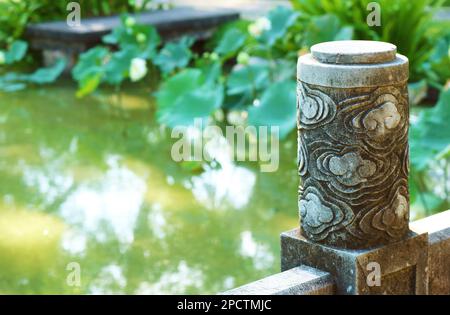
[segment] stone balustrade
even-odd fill
[[[337,278],[332,276],[327,272],[303,265],[301,265],[282,272],[228,291],[221,293],[227,295],[322,295],[337,294],[336,289]],[[427,288],[428,294],[439,295],[446,295],[450,294],[450,210],[410,223],[410,229],[419,233],[428,233],[427,262],[428,273]],[[347,270],[341,270],[342,273],[341,278],[346,276]],[[400,282],[406,282],[406,279],[399,279]]]
[[[450,210],[409,224],[409,150],[408,141],[409,109],[407,89],[408,59],[396,53],[396,47],[388,43],[368,41],[338,41],[319,44],[311,47],[311,53],[300,57],[298,63],[298,169],[301,180],[299,199],[300,227],[281,234],[281,268],[283,272],[224,293],[226,294],[450,294]]]

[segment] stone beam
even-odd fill
[[[335,290],[334,282],[330,274],[307,266],[299,266],[291,269],[242,286],[222,293],[225,295],[330,295],[334,294]]]

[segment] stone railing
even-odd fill
[[[340,269],[332,268],[327,272],[304,265],[300,265],[282,272],[223,293],[231,295],[287,295],[325,295],[340,294],[336,289],[341,278],[353,277],[351,269]],[[410,228],[417,233],[428,233],[428,240],[425,254],[427,258],[426,293],[431,294],[450,294],[450,210],[410,223]],[[296,265],[297,258],[296,247],[291,247],[284,241],[282,255],[289,254],[289,258],[282,256],[284,263],[284,268],[290,268],[286,264]],[[411,285],[411,279],[399,269],[394,272],[390,277],[395,277],[397,272],[399,279],[395,280],[405,285]],[[383,293],[383,278],[380,279],[380,287],[374,286],[374,293]],[[283,234],[282,239],[286,235],[298,233],[298,229]],[[408,248],[403,248],[403,253],[408,254]],[[405,292],[391,292],[400,294]],[[318,256],[317,259],[324,259]],[[336,263],[335,260],[329,263]],[[409,293],[414,293],[412,289]],[[391,254],[398,255],[398,253]]]
[[[409,193],[408,189],[409,159],[408,137],[409,113],[407,89],[408,59],[396,53],[396,46],[387,43],[364,41],[343,41],[318,44],[311,48],[311,53],[298,58],[298,122],[299,140],[298,153],[301,182],[299,189],[299,209],[302,226],[281,234],[281,268],[283,272],[224,293],[229,294],[450,294],[450,210],[409,224]]]

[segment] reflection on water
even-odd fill
[[[254,173],[243,167],[229,165],[223,168],[215,169],[208,168],[200,175],[192,178],[192,192],[197,200],[208,209],[242,209],[247,206],[254,186],[256,177]]]
[[[137,294],[182,294],[190,288],[194,288],[201,293],[204,282],[203,272],[199,269],[189,267],[185,261],[181,261],[176,268],[175,271],[165,271],[155,283],[142,282],[138,288],[134,293]]]
[[[274,256],[266,244],[260,244],[256,242],[252,235],[251,231],[245,231],[241,233],[241,241],[240,254],[244,257],[248,257],[252,259],[254,263],[254,267],[259,270],[263,270],[269,268],[274,262]]]
[[[75,226],[80,226],[83,231],[94,235],[98,242],[104,242],[108,240],[108,235],[102,232],[101,225],[104,224],[108,225],[112,230],[119,242],[123,244],[131,244],[134,239],[134,230],[138,215],[143,202],[146,185],[145,181],[137,175],[125,167],[118,166],[118,156],[108,156],[106,162],[107,168],[102,176],[96,179],[92,182],[81,184],[68,196],[61,206],[59,212],[66,222]]]
[[[297,226],[296,202],[295,135],[282,146],[280,169],[274,173],[260,173],[257,163],[236,163],[231,160],[224,138],[218,135],[206,148],[207,154],[216,160],[212,163],[203,165],[203,173],[193,172],[172,161],[170,155],[172,141],[168,130],[153,122],[154,107],[147,91],[138,91],[118,96],[108,92],[80,100],[74,99],[74,87],[64,85],[0,95],[0,293],[129,293],[147,294],[170,293],[213,293],[234,287],[279,271],[279,232]],[[70,286],[66,280],[69,273],[66,268],[70,262],[78,262],[81,268],[81,287]]]

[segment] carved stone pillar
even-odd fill
[[[325,43],[313,46],[310,54],[300,57],[298,64],[298,87],[299,173],[301,177],[299,204],[302,234],[309,240],[329,245],[346,248],[366,248],[388,243],[404,238],[408,232],[409,210],[408,175],[408,121],[409,117],[407,92],[408,62],[406,57],[396,54],[396,46],[387,43],[363,41],[343,41]]]
[[[396,53],[396,47],[388,43],[369,41],[339,41],[323,43],[313,46],[310,53],[298,59],[298,165],[301,182],[299,189],[299,206],[301,228],[286,232],[281,235],[282,245],[282,269],[286,270],[300,264],[304,264],[330,272],[337,280],[337,292],[349,294],[370,293],[425,293],[427,278],[426,264],[427,250],[427,235],[417,235],[409,231],[408,152],[408,128],[409,114],[407,88],[408,70],[408,58]],[[366,284],[366,276],[370,271],[371,263],[377,263],[381,268],[383,287],[372,288]]]

